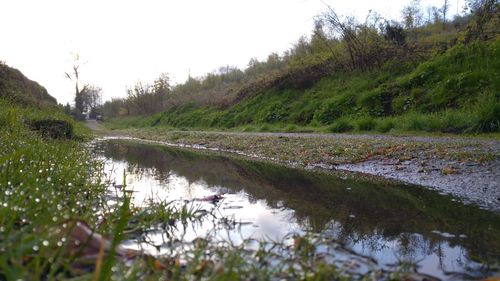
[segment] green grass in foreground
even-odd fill
[[[47,118],[68,120],[76,129],[76,136],[86,137],[85,130],[57,111],[48,112],[28,107],[22,107],[0,100],[0,165],[0,183],[2,187],[0,195],[0,250],[0,280],[38,280],[55,278],[69,262],[62,254],[62,245],[65,241],[58,239],[53,234],[66,220],[79,218],[95,226],[97,217],[94,210],[101,207],[103,203],[101,194],[105,187],[100,183],[101,166],[91,158],[84,148],[83,144],[73,140],[56,140],[46,139],[37,133],[28,129],[28,122]]]

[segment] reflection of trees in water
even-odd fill
[[[346,243],[360,243],[375,251],[381,250],[388,241],[398,241],[397,255],[410,259],[417,259],[421,255],[433,253],[442,256],[439,250],[441,243],[448,243],[451,247],[458,245],[465,248],[472,254],[490,260],[500,259],[500,237],[494,233],[500,233],[500,216],[468,206],[464,206],[436,193],[417,187],[388,184],[378,184],[365,181],[345,180],[319,173],[310,173],[269,164],[239,160],[231,160],[220,156],[206,155],[162,147],[116,142],[111,142],[103,147],[104,155],[114,159],[128,162],[132,173],[138,174],[151,173],[159,182],[168,183],[170,175],[175,174],[183,177],[191,184],[200,181],[204,182],[210,187],[223,187],[232,192],[244,191],[249,194],[252,201],[263,199],[274,208],[284,207],[293,209],[294,219],[303,225],[309,226],[315,231],[327,230],[332,221],[337,228],[335,237]],[[456,234],[467,234],[467,239],[454,238],[448,239],[432,234],[433,229]],[[417,235],[411,233],[422,233]]]
[[[149,168],[144,167],[139,164],[135,164],[130,162],[128,162],[127,167],[127,173],[133,175],[139,180],[141,180],[144,178],[152,178],[160,183],[161,183],[161,187],[168,189],[168,188],[170,184],[170,173],[164,173],[164,172],[153,167]]]

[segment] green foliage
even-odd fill
[[[310,43],[303,37],[291,51],[280,57],[276,55],[271,56],[266,63],[252,60],[245,75],[237,79],[229,79],[222,90],[203,94],[203,99],[215,101],[206,103],[195,93],[185,93],[190,102],[181,102],[156,116],[153,126],[193,128],[240,128],[261,130],[261,126],[270,130],[283,131],[286,123],[323,131],[328,125],[327,131],[370,130],[381,132],[401,130],[460,133],[498,132],[497,96],[490,97],[487,106],[481,97],[488,93],[500,93],[500,40],[476,41],[466,44],[458,43],[459,28],[468,22],[466,17],[455,21],[456,31],[451,26],[443,31],[443,23],[433,23],[412,28],[404,42],[396,40],[393,34],[385,39],[370,26],[363,26],[357,35],[368,48],[353,63],[372,67],[351,68],[345,54],[344,43],[330,41],[318,27]],[[113,122],[123,128],[129,126],[150,126],[149,117],[142,117],[133,122],[124,120]],[[219,81],[205,90],[218,88],[223,73],[207,76],[205,85]],[[377,57],[377,52],[388,52],[386,57]],[[365,57],[371,53],[374,57]]]
[[[350,131],[354,129],[354,127],[348,120],[344,119],[338,119],[329,127],[329,131],[337,133],[341,133]]]
[[[49,108],[43,110],[23,106],[0,99],[0,159],[0,184],[2,188],[0,195],[0,226],[0,247],[2,251],[0,258],[0,279],[11,280],[23,279],[28,280],[59,279],[70,271],[67,260],[63,257],[62,252],[65,246],[54,232],[66,220],[77,217],[92,224],[96,222],[97,218],[93,209],[102,205],[103,186],[98,183],[103,176],[100,171],[101,167],[85,149],[84,144],[71,140],[58,140],[44,138],[30,128],[29,123],[39,120],[45,120],[49,117],[64,120],[74,126],[76,135],[80,138],[85,138],[85,130],[61,112],[53,111]]]
[[[479,97],[479,101],[477,102],[475,112],[477,120],[473,126],[469,129],[475,132],[496,132],[500,131],[500,93],[498,92],[495,94],[486,94]]]
[[[10,67],[5,64],[0,62],[0,98],[27,105],[38,106],[48,106],[46,105],[56,106],[57,102],[55,98],[49,95],[46,89],[37,83],[26,78],[19,70]]]
[[[314,117],[320,124],[329,124],[336,119],[351,112],[355,105],[353,96],[349,94],[342,95],[337,95],[325,101],[321,107],[317,111],[316,109]]]
[[[378,119],[375,126],[374,130],[381,133],[385,133],[391,131],[394,127],[395,129],[395,124],[393,120],[389,119]]]
[[[376,122],[374,118],[370,117],[366,116],[368,117],[362,117],[358,119],[354,120],[354,124],[356,129],[360,131],[369,131],[374,129],[376,125]]]

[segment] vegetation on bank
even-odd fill
[[[0,60],[0,98],[5,99],[24,104],[34,104],[48,106],[56,106],[57,102],[56,99],[48,94],[47,90],[36,82],[28,79],[18,70],[8,66]]]
[[[0,99],[0,164],[0,180],[2,188],[0,195],[0,280],[35,280],[52,279],[72,262],[63,255],[62,244],[66,244],[64,239],[53,234],[68,220],[78,218],[95,225],[97,218],[93,209],[103,204],[102,198],[103,186],[99,183],[101,166],[90,157],[89,153],[85,151],[83,143],[69,139],[53,139],[39,131],[31,130],[30,123],[41,120],[64,120],[74,128],[74,138],[85,138],[90,134],[62,113],[47,108],[41,109],[30,106],[21,105]]]
[[[478,4],[473,13],[444,22],[438,15],[424,23],[414,23],[419,10],[413,6],[413,14],[405,14],[405,23],[384,20],[372,12],[364,24],[343,20],[332,10],[320,16],[310,38],[301,38],[293,48],[281,56],[272,53],[264,63],[252,59],[245,71],[230,67],[221,68],[218,72],[199,79],[190,78],[186,83],[173,87],[169,85],[168,77],[163,75],[150,85],[140,83],[130,90],[127,99],[116,99],[104,105],[104,113],[113,128],[157,126],[161,127],[231,129],[270,131],[291,131],[316,130],[332,132],[365,131],[387,132],[392,131],[417,131],[455,133],[483,133],[500,132],[500,41],[497,31],[499,4],[495,1],[468,1]]]
[[[500,39],[492,42],[457,46],[432,60],[421,64],[415,69],[411,66],[392,62],[379,70],[361,73],[353,73],[325,78],[308,90],[281,90],[271,89],[255,97],[243,101],[227,109],[220,109],[189,104],[147,117],[127,117],[109,120],[109,127],[114,128],[160,126],[182,128],[238,128],[242,130],[279,131],[322,131],[327,132],[372,131],[384,133],[390,131],[416,131],[458,133],[471,133],[498,132],[500,128],[500,59],[493,59],[500,57]]]

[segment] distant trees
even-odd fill
[[[161,111],[166,107],[166,103],[171,93],[170,79],[167,74],[161,74],[158,78],[154,80],[152,84],[144,83],[139,81],[133,86],[127,90],[127,97],[123,99],[116,98],[103,104],[103,113],[105,117],[109,118],[130,115],[139,115],[152,114]]]
[[[110,101],[106,101],[103,105],[103,115],[108,118],[117,117],[122,117],[128,115],[129,115],[128,108],[126,105],[126,100],[124,99],[118,98],[114,98]]]
[[[169,79],[167,75],[162,75],[156,80],[153,85],[147,84],[143,84],[142,82],[138,82],[131,88],[127,90],[127,99],[128,113],[132,115],[138,115],[149,114],[161,111],[164,107],[166,99],[170,92],[170,88]]]

